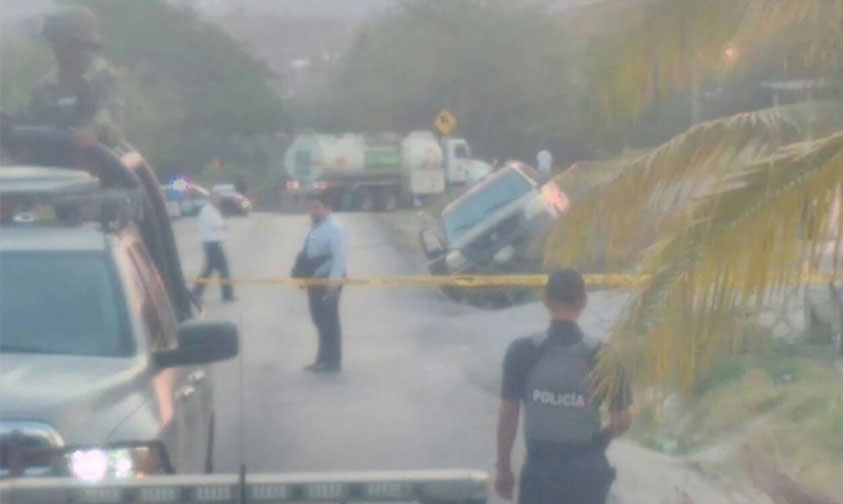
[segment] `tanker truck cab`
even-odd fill
[[[480,160],[473,159],[470,146],[466,140],[462,138],[444,137],[442,140],[442,149],[444,153],[444,166],[449,185],[456,185],[471,184],[484,178],[493,171],[491,165]]]

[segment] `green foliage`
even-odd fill
[[[285,172],[281,166],[284,154],[281,144],[272,136],[230,137],[221,145],[214,146],[215,151],[222,153],[219,159],[223,160],[218,170],[212,165],[207,165],[196,173],[198,180],[209,186],[216,184],[230,183],[241,181],[246,185],[248,196],[262,207],[272,209],[277,202],[279,192],[283,186]]]
[[[735,481],[735,471],[742,472],[746,462],[744,448],[748,445],[761,447],[765,455],[780,464],[784,473],[798,476],[800,482],[827,495],[840,495],[843,487],[838,475],[843,468],[843,397],[839,384],[841,379],[832,365],[805,357],[783,355],[775,349],[750,356],[734,357],[726,360],[724,365],[715,368],[705,388],[698,390],[693,402],[686,402],[671,416],[660,415],[657,406],[647,406],[637,415],[631,434],[653,448],[686,454],[704,453],[713,446],[721,454],[716,457],[700,456],[707,471]]]
[[[621,363],[640,377],[655,383],[677,385],[687,390],[707,372],[713,359],[723,352],[741,348],[743,333],[737,325],[741,315],[756,309],[773,293],[788,286],[799,286],[807,280],[799,268],[810,260],[821,245],[826,243],[837,192],[843,184],[843,135],[843,131],[822,139],[786,146],[774,154],[732,166],[731,175],[676,213],[681,217],[662,234],[663,238],[647,254],[641,271],[648,275],[648,282],[613,329],[617,342],[613,353],[599,366],[602,373],[612,373],[611,369]],[[811,222],[805,219],[805,208],[810,208],[815,217]],[[612,382],[612,377],[606,375],[604,383]]]
[[[19,109],[27,104],[30,96],[29,89],[35,82],[49,70],[52,64],[52,58],[48,48],[44,45],[35,44],[30,41],[25,40],[20,42],[4,44],[0,49],[0,104],[5,111],[11,111]]]
[[[324,105],[311,120],[314,126],[334,130],[397,130],[430,129],[437,113],[445,107],[455,113],[459,123],[456,134],[467,137],[483,157],[532,159],[542,146],[553,149],[560,159],[576,159],[589,154],[582,78],[558,19],[539,6],[525,6],[499,0],[467,1],[412,0],[374,21],[363,31],[340,71]]]
[[[661,0],[650,3],[643,20],[614,40],[599,61],[601,78],[595,80],[594,96],[603,113],[617,123],[627,125],[634,124],[652,105],[681,92],[689,93],[715,78],[754,75],[775,69],[774,77],[780,79],[833,78],[832,84],[839,86],[839,79],[843,74],[843,30],[843,0]]]
[[[606,162],[577,164],[558,179],[574,205],[552,237],[546,256],[550,264],[606,264],[638,267],[650,280],[613,331],[617,344],[605,355],[600,384],[612,387],[612,369],[619,363],[651,382],[690,390],[711,372],[711,363],[742,346],[743,332],[735,327],[736,318],[757,307],[772,291],[805,282],[798,269],[814,260],[817,247],[832,239],[841,240],[843,229],[829,230],[836,197],[843,183],[843,127],[840,102],[809,102],[726,117],[697,125],[653,150],[631,152]],[[655,2],[644,21],[619,38],[600,64],[605,77],[594,93],[617,125],[629,125],[677,94],[698,88],[714,77],[734,87],[750,74],[756,81],[779,65],[785,78],[825,77],[829,88],[839,87],[841,26],[840,0],[826,2],[785,0],[759,2],[754,0],[699,2],[682,0]],[[738,62],[724,60],[724,49],[733,41],[740,50]],[[817,37],[794,37],[794,32],[824,34]]]
[[[202,20],[192,11],[174,7],[161,0],[64,0],[68,3],[86,5],[97,13],[104,32],[104,55],[120,72],[120,91],[126,106],[126,137],[142,151],[158,169],[165,173],[188,172],[196,173],[212,159],[219,158],[252,167],[256,161],[268,165],[268,155],[254,156],[252,150],[231,148],[238,138],[259,137],[273,134],[285,123],[281,103],[270,85],[272,74],[218,27]],[[26,102],[31,86],[52,66],[48,47],[42,40],[33,40],[3,47],[2,102],[4,108],[14,109]]]
[[[746,363],[743,358],[731,355],[724,355],[716,360],[711,369],[704,379],[700,380],[695,387],[694,394],[698,396],[703,394],[708,391],[721,388],[739,380],[743,377],[746,371]]]
[[[786,145],[833,133],[843,128],[843,103],[835,102],[803,103],[737,115],[700,124],[652,150],[634,151],[605,162],[575,164],[556,180],[575,205],[567,218],[561,221],[552,235],[547,257],[548,264],[555,267],[586,261],[597,252],[606,256],[614,266],[636,256],[644,249],[652,245],[668,224],[680,219],[679,229],[686,227],[681,209],[689,210],[688,204],[721,184],[732,184],[737,165],[743,160],[761,158]],[[597,251],[592,245],[596,242],[602,245]]]
[[[236,42],[216,26],[201,20],[193,11],[174,8],[160,0],[138,2],[130,0],[72,0],[87,5],[97,13],[106,29],[106,53],[109,58],[126,68],[144,85],[164,86],[174,90],[183,104],[185,117],[184,126],[191,131],[223,135],[239,134],[247,135],[271,132],[280,127],[282,116],[279,101],[268,84],[271,74],[265,65],[255,60]]]

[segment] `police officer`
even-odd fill
[[[330,201],[324,197],[317,197],[312,200],[311,211],[312,226],[305,240],[304,246],[296,261],[293,271],[293,277],[340,279],[346,277],[346,259],[347,255],[345,231],[341,223],[333,216]],[[339,315],[340,286],[310,286],[308,290],[308,299],[312,320],[318,332],[318,351],[315,363],[305,368],[308,371],[320,373],[334,373],[341,370],[342,351],[341,344],[342,334]]]
[[[595,396],[588,378],[599,349],[599,343],[585,337],[576,322],[588,302],[583,278],[574,270],[561,270],[552,274],[545,289],[544,303],[550,315],[551,323],[547,333],[517,340],[509,347],[504,361],[502,397],[498,428],[498,452],[496,490],[500,496],[509,499],[513,497],[514,481],[510,458],[522,405],[524,410],[527,459],[520,480],[519,504],[604,504],[615,474],[604,454],[610,439],[628,429],[630,396],[625,382],[609,402],[611,420],[608,426],[601,428],[600,413],[601,398]]]
[[[122,103],[117,91],[118,83],[117,73],[98,54],[102,41],[97,18],[91,10],[75,6],[66,8],[45,17],[42,32],[43,36],[51,46],[56,62],[56,68],[44,77],[34,86],[29,104],[16,119],[31,125],[73,129],[81,139],[89,143],[98,140],[111,146],[122,140]]]

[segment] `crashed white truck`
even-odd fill
[[[338,135],[298,134],[285,152],[284,165],[287,178],[283,196],[292,199],[321,194],[328,196],[336,209],[367,211],[391,211],[402,206],[414,206],[443,193],[448,186],[469,184],[486,176],[492,171],[492,167],[483,161],[472,158],[469,144],[465,139],[450,137],[439,139],[430,131],[417,131],[404,136],[393,133],[361,134],[350,133]]]

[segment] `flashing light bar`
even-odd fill
[[[464,470],[432,471],[302,474],[248,474],[243,488],[238,475],[154,476],[134,479],[106,481],[95,484],[64,478],[29,478],[0,481],[0,500],[5,504],[55,504],[71,502],[75,504],[122,504],[138,502],[160,504],[240,504],[241,495],[246,494],[245,503],[265,504],[295,502],[425,502],[475,504],[485,503],[487,498],[488,474],[482,471]]]
[[[187,190],[189,186],[189,184],[187,180],[183,178],[178,178],[173,180],[170,185],[173,190],[180,192]]]

